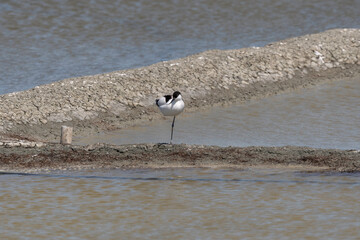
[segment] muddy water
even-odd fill
[[[360,239],[360,206],[358,202],[360,195],[360,176],[355,174],[347,175],[305,174],[275,170],[256,170],[170,169],[160,170],[131,170],[124,171],[116,170],[104,172],[58,172],[51,175],[8,175],[0,174],[0,233],[1,239],[247,239]]]
[[[231,49],[252,46],[261,46],[272,41],[326,30],[331,28],[360,27],[360,0],[322,0],[316,1],[306,0],[302,1],[282,0],[229,0],[225,1],[207,0],[191,0],[181,1],[155,0],[151,1],[141,0],[114,0],[66,1],[43,0],[37,1],[8,0],[0,2],[0,64],[1,68],[0,83],[0,94],[27,89],[42,84],[70,77],[87,75],[147,65],[165,60],[173,59],[211,49]]]
[[[273,146],[294,145],[327,148],[360,149],[360,77],[351,79],[341,80],[325,83],[311,88],[298,90],[294,92],[283,94],[228,107],[217,108],[204,112],[180,115],[176,120],[174,138],[174,143],[205,144],[209,145],[232,146]],[[83,144],[99,142],[118,144],[146,142],[168,142],[170,137],[171,119],[167,118],[147,125],[122,130],[110,133],[103,133],[87,138],[76,139],[76,141]]]

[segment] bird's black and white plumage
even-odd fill
[[[171,137],[170,143],[172,142],[173,134],[173,130],[175,121],[175,117],[181,113],[184,109],[185,105],[180,92],[179,91],[175,91],[172,96],[170,95],[166,95],[158,99],[155,100],[156,104],[164,116],[174,116],[172,124]]]

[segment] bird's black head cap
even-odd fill
[[[180,95],[182,94],[178,91],[175,91],[173,94],[173,98],[175,99],[176,98]]]

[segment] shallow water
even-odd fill
[[[316,1],[268,0],[228,0],[224,1],[204,0],[179,1],[157,0],[152,1],[138,0],[133,1],[121,0],[64,1],[44,0],[34,1],[8,0],[0,2],[0,64],[1,68],[0,83],[0,94],[22,90],[70,77],[87,75],[147,65],[165,60],[173,59],[211,49],[230,49],[254,46],[261,46],[267,43],[282,39],[326,30],[331,28],[360,27],[360,0],[320,0]]]
[[[290,145],[345,149],[360,149],[360,78],[351,79],[334,81],[306,89],[301,89],[294,92],[282,94],[259,100],[253,100],[247,103],[226,107],[216,108],[203,112],[179,115],[175,124],[174,143],[200,144],[226,146],[279,146]],[[91,137],[74,139],[77,143],[86,144],[104,142],[115,144],[168,142],[170,137],[171,123],[172,119],[168,118],[145,125],[121,130],[109,133],[102,133]]]
[[[360,179],[358,174],[306,174],[274,170],[248,170],[244,171],[227,169],[163,169],[161,170],[122,170],[86,172],[63,172],[51,173],[56,175],[0,175],[0,205],[1,209],[0,228],[0,239],[159,239],[360,239],[360,206],[358,202],[360,195]]]

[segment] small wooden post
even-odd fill
[[[73,128],[71,127],[66,126],[62,126],[61,129],[61,138],[60,143],[63,144],[71,144],[72,142],[72,138]]]

